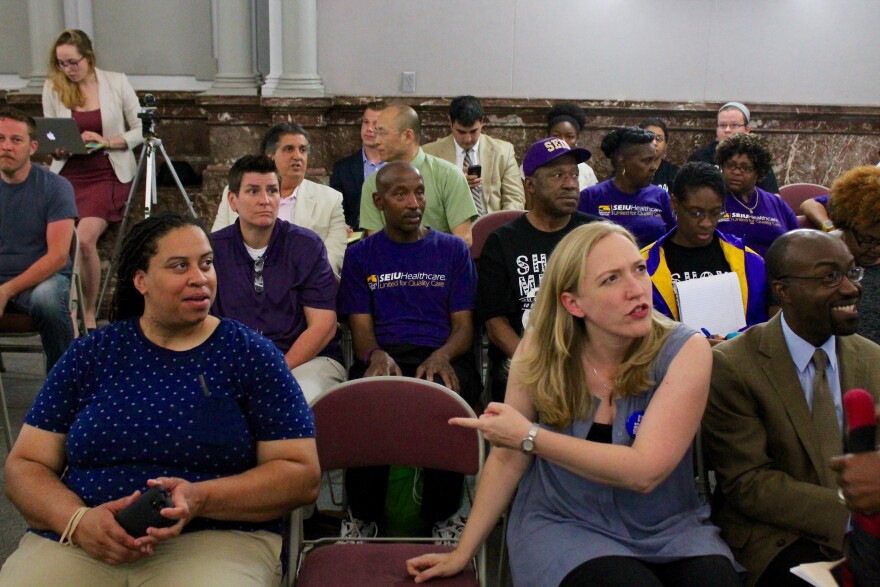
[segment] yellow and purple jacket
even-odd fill
[[[767,321],[767,285],[763,258],[751,249],[745,246],[741,240],[733,236],[724,234],[716,229],[715,233],[718,238],[725,258],[730,266],[732,272],[736,273],[739,279],[746,322],[750,326]],[[655,310],[675,320],[680,320],[673,284],[672,276],[666,261],[663,244],[677,229],[673,229],[661,238],[641,250],[641,254],[647,261],[647,269],[653,283],[653,305]]]

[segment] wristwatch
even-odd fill
[[[821,224],[821,228],[823,232],[831,232],[835,228],[832,219],[831,221],[830,219],[825,221]]]
[[[534,441],[537,434],[540,429],[539,423],[533,423],[529,431],[528,436],[521,441],[520,448],[522,452],[526,454],[530,454],[534,451],[535,445]]]

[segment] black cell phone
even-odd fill
[[[481,165],[477,164],[478,165],[472,165],[468,167],[468,175],[475,175],[478,177],[482,176],[481,175]]]
[[[147,535],[147,528],[151,527],[162,528],[172,526],[178,522],[160,515],[160,509],[174,507],[174,503],[166,489],[161,485],[156,485],[145,492],[134,502],[116,514],[115,519],[130,536],[137,538]]]

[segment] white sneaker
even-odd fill
[[[467,519],[457,514],[446,520],[435,524],[432,530],[432,536],[435,540],[435,544],[441,545],[456,546],[459,540],[466,523]]]
[[[340,537],[349,539],[360,538],[371,538],[378,536],[378,528],[375,522],[368,523],[362,520],[355,518],[349,509],[347,517],[342,522],[341,526]],[[358,543],[356,540],[351,542]]]

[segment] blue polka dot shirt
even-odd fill
[[[67,469],[62,481],[91,507],[146,489],[146,479],[162,476],[178,477],[195,482],[238,474],[256,466],[256,442],[314,437],[314,419],[300,388],[273,343],[235,320],[223,319],[207,340],[189,351],[174,351],[154,345],[142,334],[137,318],[115,323],[75,342],[49,374],[24,422],[42,430],[66,434]],[[196,518],[183,531],[206,529],[280,530],[280,520],[267,523],[229,522]],[[39,532],[47,537],[56,538],[52,533]],[[207,392],[198,378],[202,375]]]

